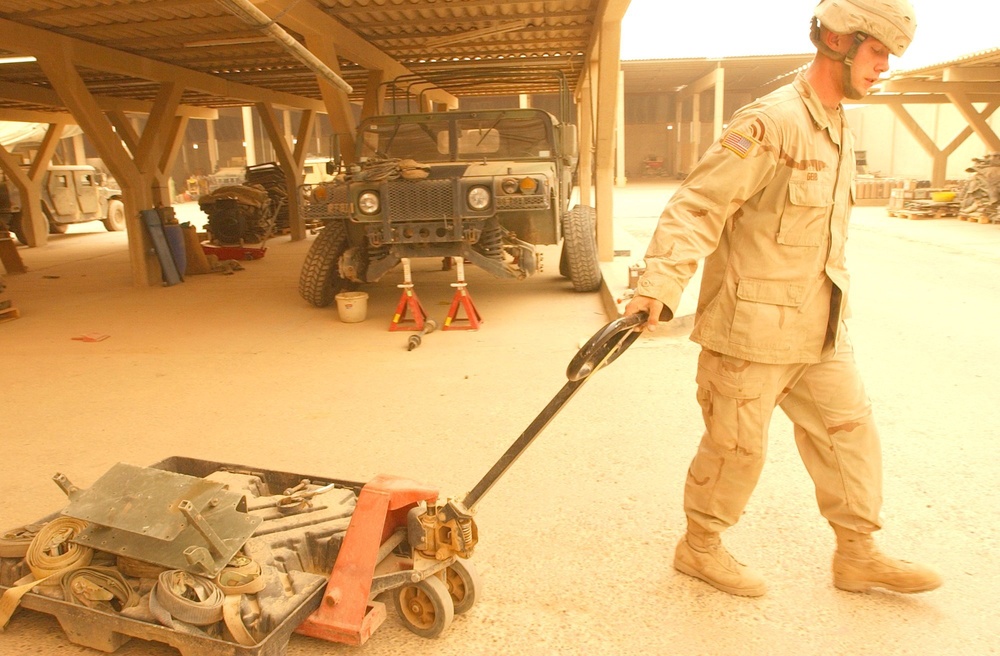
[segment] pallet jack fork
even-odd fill
[[[455,257],[457,276],[457,282],[450,285],[457,288],[441,330],[479,330],[482,319],[471,298],[468,291],[464,273],[464,260],[460,257]],[[465,319],[459,319],[458,314],[460,309],[465,311]],[[456,321],[462,322],[456,325]]]
[[[362,645],[386,618],[385,604],[375,600],[375,568],[405,537],[409,511],[422,502],[432,505],[438,500],[438,490],[409,480],[381,475],[365,485],[361,491],[319,608],[300,625],[295,632],[333,642],[355,645]]]
[[[646,321],[647,314],[643,313],[614,320],[593,336],[572,359],[567,369],[567,383],[463,500],[439,501],[437,489],[408,480],[382,475],[369,482],[361,490],[320,605],[297,629],[298,633],[338,643],[362,645],[386,618],[385,604],[374,599],[379,593],[391,590],[402,621],[413,632],[424,637],[437,637],[449,626],[455,614],[469,609],[475,603],[477,579],[471,564],[464,564],[478,542],[478,531],[473,518],[475,506],[594,372],[616,359],[641,334],[635,329]],[[398,556],[407,541],[412,558]]]
[[[390,331],[407,330],[424,331],[427,314],[414,291],[409,258],[401,258],[404,270],[404,282],[398,285],[403,291],[399,301],[389,328]],[[410,314],[410,318],[406,318],[407,312]]]

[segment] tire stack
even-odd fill
[[[277,208],[277,213],[275,217],[275,234],[287,234],[289,230],[288,197],[286,180],[283,172],[277,163],[272,162],[247,167],[246,176],[246,184],[250,185],[254,184],[259,185],[266,190],[271,200],[272,211]]]

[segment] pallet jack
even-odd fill
[[[298,633],[334,642],[362,645],[386,618],[385,604],[374,599],[378,594],[389,591],[400,619],[409,630],[428,639],[441,635],[450,625],[455,614],[469,610],[475,603],[480,581],[469,560],[479,539],[473,514],[478,503],[595,371],[611,363],[639,337],[638,327],[646,322],[647,314],[641,313],[613,320],[592,336],[571,360],[566,373],[568,381],[477,484],[463,498],[441,500],[437,489],[404,479],[378,475],[361,489],[349,526],[318,609],[297,628]]]
[[[419,636],[433,638],[444,634],[456,615],[471,610],[480,594],[480,580],[471,560],[479,536],[474,516],[477,504],[596,370],[610,364],[636,340],[647,315],[642,313],[614,320],[595,334],[573,357],[565,373],[569,380],[465,497],[442,499],[436,487],[382,474],[365,484],[176,456],[146,468],[119,463],[85,491],[58,473],[53,479],[71,500],[68,506],[36,522],[46,527],[58,517],[80,526],[70,534],[60,527],[59,540],[0,539],[0,632],[18,605],[54,615],[72,642],[110,653],[133,637],[170,644],[187,656],[269,656],[282,653],[292,632],[349,645],[363,645],[387,617],[383,594],[388,594],[403,625]],[[234,590],[223,593],[233,616],[223,618],[233,640],[125,615],[124,605],[113,613],[33,592],[47,578],[69,572],[74,566],[51,573],[34,571],[29,553],[36,544],[41,550],[90,549],[123,567],[122,558],[135,563],[216,580],[221,588],[225,570],[236,565],[240,553],[286,582],[259,594]],[[240,608],[254,597],[257,618],[273,620],[244,626]],[[302,565],[278,572],[277,559]],[[207,620],[217,627],[215,615]]]

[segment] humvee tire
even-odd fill
[[[307,254],[300,274],[299,285],[299,292],[303,299],[316,307],[327,307],[334,301],[335,296],[343,287],[345,282],[339,272],[339,260],[348,247],[348,239],[345,227],[342,222],[330,222],[318,234]]]

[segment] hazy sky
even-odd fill
[[[816,0],[651,0],[631,0],[622,28],[622,59],[646,59],[700,57],[719,57],[806,53],[815,51],[808,37],[809,24]],[[910,69],[953,59],[978,51],[1000,47],[1000,2],[996,0],[910,0],[916,9],[918,26],[915,40],[901,59],[892,58],[891,67],[896,70]]]

